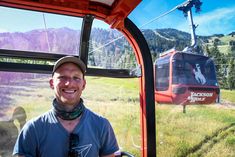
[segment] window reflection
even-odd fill
[[[5,146],[0,148],[0,156],[7,157],[11,156],[12,150],[12,146],[18,133],[25,121],[38,116],[52,108],[51,102],[54,98],[52,89],[49,86],[49,78],[52,76],[48,74],[22,73],[14,72],[2,72],[1,70],[0,75],[0,136],[1,134],[0,142],[0,146]],[[130,79],[118,79],[86,76],[87,85],[84,91],[83,96],[86,107],[110,120],[116,134],[119,145],[125,150],[127,150],[137,155],[140,149],[135,146],[140,146],[141,140],[140,131],[139,108],[135,106],[139,105],[138,88],[138,79],[134,78]],[[6,133],[10,133],[8,138]]]
[[[155,86],[157,91],[164,91],[168,90],[169,86],[169,73],[170,57],[166,57],[166,58],[160,60],[160,59],[155,62],[156,63],[155,68],[156,66],[155,77],[156,78],[155,81],[156,81],[155,84],[156,84]]]
[[[0,72],[0,116],[0,147],[1,145],[0,152],[0,156],[7,157],[11,156],[13,147],[19,132],[27,120],[28,120],[41,114],[50,108],[50,100],[53,95],[49,88],[48,79],[51,75],[40,74],[26,73],[4,72]]]
[[[217,84],[217,80],[214,71],[214,65],[212,60],[205,56],[198,55],[182,54],[184,53],[180,54],[179,53],[174,56],[173,65],[173,84],[178,84],[197,85],[210,85],[214,86]]]
[[[94,20],[94,24],[93,24],[91,33],[88,57],[88,66],[91,67],[109,69],[132,69],[136,67],[136,61],[134,52],[131,46],[121,33],[116,30],[112,29],[109,29],[105,23],[101,24],[102,22],[98,20]]]
[[[2,21],[0,25],[0,48],[2,49],[19,50],[26,51],[45,52],[63,54],[78,55],[79,50],[80,36],[82,22],[82,18],[46,13],[16,9],[4,7],[0,7],[0,17]]]

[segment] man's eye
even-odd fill
[[[82,79],[78,77],[73,77],[73,80],[78,81],[80,81]]]
[[[73,81],[80,82],[81,80],[81,78],[76,76],[72,77],[62,76],[57,77],[58,80],[63,81]]]
[[[64,76],[60,76],[56,78],[60,80],[65,80],[67,78]]]

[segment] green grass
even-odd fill
[[[221,96],[222,100],[228,101],[234,104],[235,104],[235,90],[230,91],[232,90],[221,90]]]
[[[230,54],[231,52],[231,47],[228,45],[218,45],[219,52],[223,54]]]
[[[229,46],[229,42],[233,40],[235,40],[235,37],[229,36],[225,36],[223,37],[219,37],[221,38],[216,37],[212,38],[208,41],[210,41],[210,46],[211,48],[213,44],[213,40],[216,38],[217,38],[221,41],[220,42],[218,46],[219,51],[224,54],[228,54],[231,53],[231,47]]]
[[[234,115],[235,111],[221,110],[219,106],[187,106],[187,113],[183,115],[181,106],[175,106],[157,105],[156,111],[157,111],[156,117],[157,121],[157,136],[158,156],[183,156],[187,152],[193,147],[205,139],[205,137],[213,135],[216,130],[224,127],[234,122],[235,121],[235,117]]]
[[[222,157],[230,157],[235,156],[234,142],[235,126],[224,130],[220,129],[225,128],[235,122],[235,110],[226,108],[221,105],[198,105],[187,106],[185,115],[182,111],[182,106],[172,105],[160,105],[156,104],[156,127],[157,155],[160,157],[178,157],[187,155],[193,157],[199,156],[212,157]],[[134,154],[138,157],[140,156],[141,134],[140,124],[139,87],[138,79],[120,79],[96,77],[87,77],[87,85],[83,94],[83,98],[87,107],[109,119],[114,129],[120,146],[122,150],[128,151]],[[27,113],[28,119],[37,116],[42,113],[51,108],[51,101],[53,97],[53,91],[49,88],[48,79],[41,79],[35,82],[38,87],[30,86],[17,86],[23,89],[11,96],[15,105],[19,105],[24,107]],[[234,103],[235,101],[234,91],[221,90],[221,99]],[[10,109],[5,113],[10,116],[12,109]]]
[[[225,36],[220,38],[221,42],[225,44],[230,44],[228,43],[232,40],[235,40],[235,37],[229,36]]]

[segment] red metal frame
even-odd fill
[[[153,97],[155,96],[151,97],[152,96],[154,92],[152,88],[147,86],[151,81],[152,83],[150,86],[154,87],[153,86],[153,71],[151,56],[142,56],[147,54],[149,53],[144,53],[149,51],[149,47],[141,47],[140,49],[140,44],[147,44],[145,40],[143,41],[140,39],[142,35],[143,34],[137,33],[134,36],[131,32],[130,34],[130,29],[134,29],[135,28],[130,28],[124,27],[126,28],[121,31],[123,32],[127,39],[131,44],[135,52],[136,59],[139,65],[141,65],[142,75],[139,79],[140,89],[140,112],[141,131],[142,137],[141,152],[141,156],[144,157],[156,156],[156,150],[155,119],[155,104],[150,101],[155,98]],[[143,58],[147,58],[149,59],[146,64],[146,60]],[[152,73],[152,74],[147,73],[147,71],[151,71]],[[139,40],[135,38],[138,38],[135,36],[139,36]]]
[[[112,6],[105,5],[104,3],[99,3],[94,1],[84,0],[40,0],[36,1],[32,0],[0,0],[0,5],[2,6],[6,6],[10,7],[23,9],[30,10],[46,12],[54,13],[58,14],[69,15],[73,16],[82,17],[86,15],[95,15],[96,18],[106,22],[107,23],[113,28],[118,28],[122,29],[124,26],[124,20],[129,14],[141,1],[142,0],[116,0],[112,5]]]

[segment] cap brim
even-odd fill
[[[69,63],[73,63],[77,65],[81,70],[83,74],[86,72],[86,67],[82,60],[79,59],[79,58],[72,56],[67,56],[63,57],[56,61],[54,65],[52,73],[54,73],[62,64]]]

